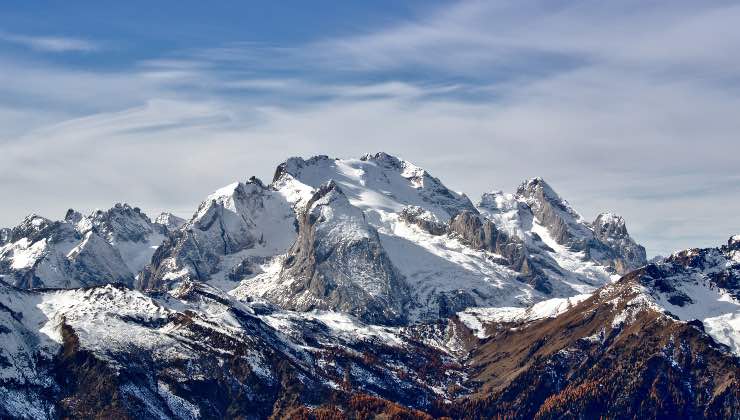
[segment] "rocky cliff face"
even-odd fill
[[[524,241],[517,236],[511,236],[504,230],[496,226],[492,220],[464,211],[455,216],[450,222],[449,231],[458,236],[467,244],[476,249],[482,249],[496,254],[502,257],[501,264],[521,274],[519,279],[526,282],[542,293],[548,294],[552,292],[552,287],[547,275],[542,271],[540,266],[536,262],[537,257],[535,254],[536,250],[528,249]],[[548,262],[544,264],[552,264]]]
[[[517,189],[516,196],[526,202],[539,222],[548,229],[553,239],[559,244],[566,245],[579,249],[584,248],[586,243],[592,234],[578,213],[563,199],[541,178],[533,178],[522,183]]]
[[[9,241],[11,236],[12,230],[8,228],[0,228],[0,246],[4,245]]]
[[[218,190],[201,204],[192,219],[171,233],[164,245],[155,253],[151,265],[142,276],[138,286],[145,289],[165,289],[182,280],[193,280],[222,284],[225,289],[233,288],[241,278],[239,267],[251,266],[257,257],[273,256],[285,251],[295,237],[295,215],[289,204],[278,192],[266,186],[255,177],[244,183],[236,183]],[[247,274],[242,267],[242,273]]]
[[[286,308],[303,311],[315,309],[332,310],[352,314],[367,322],[378,323],[398,323],[404,321],[404,306],[409,299],[406,283],[392,263],[382,246],[377,231],[366,222],[364,213],[352,205],[336,183],[330,182],[321,186],[307,203],[305,212],[299,217],[299,231],[295,242],[286,255],[275,287],[263,296]]]
[[[517,191],[517,196],[529,206],[538,223],[545,227],[555,242],[572,250],[584,252],[587,258],[609,267],[619,274],[624,274],[647,263],[645,249],[634,241],[628,234],[623,218],[612,213],[601,213],[592,224],[585,222],[582,217],[541,178],[533,178],[521,184]]]
[[[596,239],[599,243],[605,245],[609,250],[601,254],[604,257],[612,259],[605,261],[607,265],[614,267],[617,272],[623,274],[647,264],[647,260],[645,248],[635,242],[628,234],[625,221],[621,216],[611,213],[600,213],[592,224],[592,228]]]

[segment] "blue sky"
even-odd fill
[[[4,197],[0,225],[13,225],[32,211],[57,219],[69,207],[88,210],[124,200],[151,212],[171,210],[187,217],[207,193],[226,183],[256,175],[269,180],[276,165],[289,156],[321,154],[350,157],[381,150],[412,160],[475,200],[484,190],[512,190],[525,178],[542,175],[588,219],[607,209],[625,215],[631,233],[654,254],[692,246],[713,246],[740,232],[740,131],[738,77],[740,66],[740,6],[731,2],[655,1],[491,1],[482,2],[390,1],[362,2],[207,2],[185,1],[131,2],[2,2],[0,9],[0,196]]]

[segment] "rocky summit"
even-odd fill
[[[715,248],[689,249],[648,261],[645,250],[629,233],[625,219],[608,211],[587,222],[545,179],[527,179],[512,193],[493,190],[474,201],[412,163],[382,152],[351,159],[293,157],[278,165],[269,184],[254,177],[215,190],[186,219],[167,212],[152,218],[126,203],[84,214],[71,209],[59,221],[31,214],[14,227],[0,229],[0,418],[263,419],[311,419],[666,418],[740,419],[740,234]]]

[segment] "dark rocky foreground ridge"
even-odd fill
[[[255,178],[220,189],[205,200],[189,221],[165,213],[153,220],[127,204],[84,216],[71,210],[62,222],[31,216],[15,228],[0,231],[0,418],[471,418],[740,418],[740,235],[717,248],[686,250],[647,264],[645,250],[629,236],[623,218],[607,212],[588,223],[541,178],[524,181],[515,194],[488,193],[475,205],[463,194],[451,191],[425,170],[381,152],[358,159],[292,158],[279,166],[269,186]]]

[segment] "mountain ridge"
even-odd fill
[[[123,418],[444,418],[593,418],[739,418],[740,408],[740,234],[718,247],[689,249],[649,262],[642,247],[630,236],[624,218],[608,211],[588,222],[542,178],[526,179],[512,194],[492,190],[475,203],[418,166],[383,152],[352,159],[292,157],[279,165],[269,185],[254,177],[225,186],[206,197],[187,221],[164,212],[152,220],[139,209],[123,203],[85,215],[70,209],[59,222],[31,214],[15,227],[0,232],[0,418],[114,417]]]

